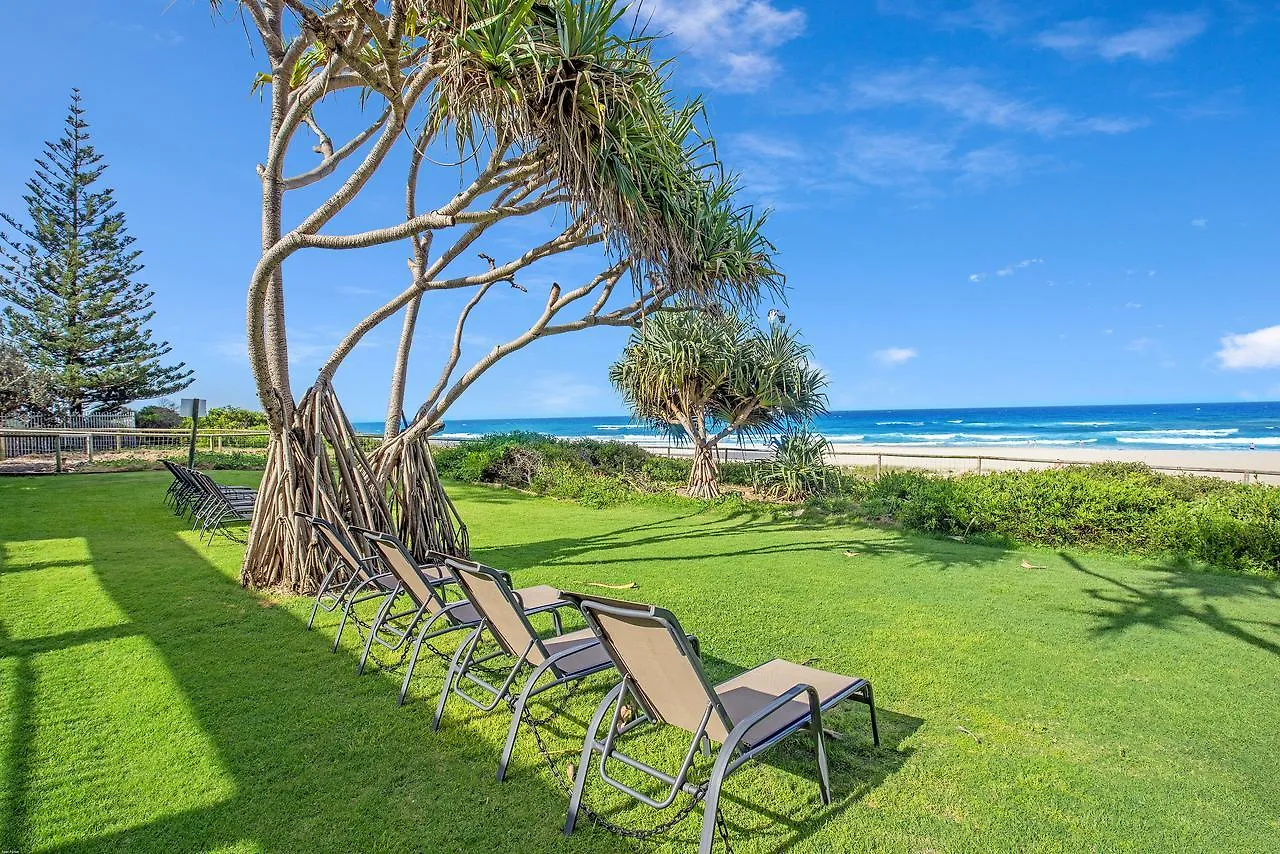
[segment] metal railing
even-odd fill
[[[190,429],[174,428],[82,429],[57,428],[53,429],[0,427],[0,470],[16,473],[51,471],[57,473],[65,471],[69,464],[90,463],[107,458],[136,455],[140,452],[165,451],[180,453],[188,449],[191,439]],[[198,430],[195,450],[203,452],[266,451],[272,434],[263,429],[253,430]],[[370,434],[357,434],[362,447],[367,453],[378,446],[383,437]]]

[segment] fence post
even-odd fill
[[[86,433],[85,436],[86,453],[87,461],[92,464],[93,461],[93,439],[92,434]]]
[[[882,455],[877,455],[876,462],[876,476],[878,480],[882,475]]]
[[[117,452],[121,450],[122,444],[122,433],[116,433],[114,437],[114,447]]]
[[[977,474],[981,475],[983,472],[983,460],[982,456],[977,456]]]
[[[61,433],[55,436],[55,474],[59,474],[62,473],[62,460]]]
[[[8,448],[8,440],[6,436],[0,434],[0,461],[6,459]]]

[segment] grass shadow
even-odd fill
[[[1146,587],[1123,581],[1088,567],[1079,558],[1060,551],[1061,558],[1076,571],[1102,582],[1106,586],[1086,588],[1084,593],[1099,606],[1080,612],[1098,620],[1093,632],[1099,635],[1119,633],[1141,626],[1165,630],[1175,630],[1178,621],[1191,620],[1219,633],[1274,655],[1280,655],[1280,640],[1271,640],[1258,633],[1244,628],[1241,623],[1280,631],[1280,622],[1244,620],[1235,620],[1224,615],[1215,601],[1228,601],[1239,597],[1264,595],[1274,598],[1280,597],[1280,583],[1267,579],[1189,571],[1182,567],[1149,566],[1151,585]]]

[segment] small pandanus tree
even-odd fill
[[[214,9],[239,9],[269,65],[255,83],[269,101],[265,156],[258,169],[262,193],[262,254],[248,281],[247,354],[273,436],[242,571],[243,584],[306,591],[322,574],[299,510],[335,521],[396,531],[416,554],[466,551],[466,534],[435,474],[426,443],[452,404],[494,364],[540,339],[601,326],[631,326],[677,299],[699,305],[746,305],[783,284],[759,218],[736,203],[705,129],[700,101],[680,102],[670,92],[667,67],[651,56],[652,38],[628,24],[623,0],[213,0]],[[292,394],[286,321],[286,263],[300,253],[362,250],[392,244],[404,245],[409,279],[399,294],[356,321],[300,399]],[[386,439],[371,455],[363,452],[332,386],[345,359],[370,332],[399,315],[400,341],[391,373]],[[529,300],[529,327],[480,356],[465,356],[464,329],[487,296],[508,286],[522,290]],[[405,403],[412,345],[421,334],[441,335],[453,343],[440,364],[427,371],[431,389],[415,410]],[[571,251],[591,254],[600,271],[575,286],[520,284],[529,268]],[[391,170],[402,170],[403,206],[364,230],[337,230],[375,209],[362,194],[370,184],[385,187]],[[313,166],[298,167],[308,147],[319,157]],[[344,139],[331,138],[326,128],[349,128]]]
[[[633,333],[619,361],[610,369],[610,377],[637,419],[690,441],[694,456],[687,490],[691,496],[707,499],[718,497],[719,462],[715,451],[722,440],[733,435],[760,438],[790,431],[826,411],[825,377],[810,364],[810,348],[801,342],[795,330],[776,323],[764,330],[740,315],[700,310],[663,311],[651,316]]]

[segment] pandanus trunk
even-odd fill
[[[325,573],[325,554],[316,541],[311,527],[295,515],[299,512],[322,517],[350,536],[352,526],[399,533],[418,559],[426,561],[428,549],[466,556],[466,531],[441,487],[425,443],[398,442],[397,465],[387,467],[393,478],[390,482],[368,457],[329,384],[320,383],[307,394],[293,412],[288,429],[271,437],[267,462],[257,499],[241,577],[243,585],[300,594],[313,593]]]
[[[701,499],[713,499],[719,496],[718,484],[719,468],[719,463],[714,446],[700,444],[695,446],[692,465],[688,487],[689,496]]]

